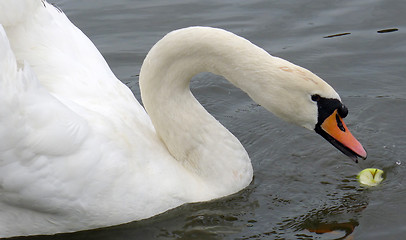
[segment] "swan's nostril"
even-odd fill
[[[340,119],[339,115],[337,113],[336,115],[336,119],[338,128],[342,131],[345,132],[346,131],[341,120]]]

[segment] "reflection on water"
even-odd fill
[[[267,237],[271,237],[271,239],[281,239],[285,237],[287,232],[293,231],[295,239],[314,239],[322,236],[322,239],[350,239],[353,237],[352,233],[359,224],[358,219],[361,215],[363,210],[368,206],[368,199],[364,190],[360,189],[353,194],[349,194],[338,200],[339,204],[332,206],[327,206],[314,209],[303,215],[285,219],[281,222],[275,225],[279,226],[271,231],[262,232],[241,239],[258,239]],[[283,199],[273,199],[277,202],[288,203],[288,201]]]
[[[361,192],[358,194],[346,195],[342,200],[342,204],[337,206],[328,207],[324,209],[315,210],[315,212],[303,217],[303,222],[298,226],[297,230],[303,230],[305,229],[313,233],[327,235],[322,239],[345,239],[352,234],[355,229],[359,224],[358,219],[362,212],[367,206],[368,202],[363,193]]]
[[[350,235],[354,232],[355,227],[359,225],[359,223],[355,221],[349,221],[351,222],[335,223],[323,223],[317,222],[308,224],[311,225],[305,229],[318,234],[324,234],[328,236],[326,237],[325,235],[324,239],[350,239],[354,236]],[[342,234],[346,234],[343,237]]]

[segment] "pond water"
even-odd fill
[[[281,57],[313,71],[336,89],[349,109],[349,114],[346,120],[347,125],[369,153],[368,159],[356,164],[315,133],[283,122],[256,104],[241,91],[232,86],[221,77],[206,73],[200,74],[192,80],[192,91],[204,106],[233,133],[238,137],[249,153],[254,167],[254,180],[249,187],[234,195],[206,203],[188,204],[147,220],[102,229],[52,236],[38,236],[25,239],[198,239],[403,239],[406,234],[406,78],[406,21],[405,16],[406,6],[402,0],[271,0],[232,0],[219,1],[177,0],[170,1],[158,0],[139,1],[123,0],[93,0],[81,1],[53,0],[65,13],[98,47],[115,73],[134,93],[139,100],[138,74],[143,60],[148,51],[163,35],[172,30],[193,25],[202,25],[224,28],[246,38],[276,56]],[[366,167],[375,167],[385,170],[385,179],[379,186],[371,188],[360,187],[355,175]]]

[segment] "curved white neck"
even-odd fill
[[[246,40],[224,30],[200,27],[194,27],[170,33],[157,43],[148,54],[141,69],[140,78],[140,86],[143,103],[156,129],[158,135],[166,145],[171,154],[187,168],[202,177],[203,180],[213,185],[222,184],[222,189],[227,189],[223,185],[234,185],[239,181],[238,189],[250,183],[252,175],[252,167],[248,155],[238,140],[203,108],[193,96],[189,88],[190,79],[199,72],[210,72],[223,76],[235,85],[245,91],[260,104],[261,99],[249,93],[260,92],[263,71],[270,77],[269,69],[277,68],[279,62],[284,66],[288,64],[293,65],[283,60],[271,56],[263,50]],[[268,106],[268,110],[279,112],[274,106]]]

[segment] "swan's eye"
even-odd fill
[[[312,101],[318,102],[320,99],[321,97],[317,94],[315,94],[311,96]]]

